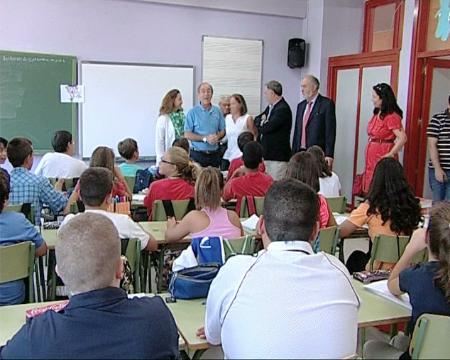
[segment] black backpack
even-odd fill
[[[143,190],[149,187],[150,184],[153,180],[153,175],[146,169],[141,169],[136,171],[135,182],[133,193],[138,193]]]

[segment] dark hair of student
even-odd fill
[[[265,227],[268,235],[271,241],[292,241],[299,240],[308,241],[316,223],[319,211],[319,201],[318,196],[311,187],[293,178],[277,181],[271,186],[265,196],[264,205],[264,213]]]
[[[403,117],[403,112],[400,108],[398,104],[394,93],[392,89],[388,84],[384,83],[380,83],[372,87],[376,93],[381,99],[382,103],[381,108],[374,108],[373,112],[375,115],[379,114],[381,119],[382,119],[387,115],[391,114],[395,112],[401,117]]]
[[[183,149],[189,154],[189,149],[190,147],[189,142],[185,137],[181,137],[179,138],[174,140],[172,144],[172,147],[179,147]]]
[[[8,144],[8,142],[5,138],[1,137],[0,138],[0,144],[3,145],[4,148],[6,148]]]
[[[246,168],[251,169],[257,169],[263,157],[263,150],[262,145],[255,141],[251,141],[244,146],[243,151],[243,161]]]
[[[317,163],[314,157],[311,153],[307,152],[298,152],[291,157],[287,165],[287,169],[285,178],[293,178],[301,181],[313,188],[317,193],[320,189],[319,176],[319,168]]]
[[[5,201],[9,199],[10,188],[8,179],[2,171],[0,171],[0,213],[4,210]]]
[[[23,165],[27,157],[33,153],[32,143],[29,139],[17,137],[8,142],[7,151],[7,156],[9,161],[13,167],[19,167]]]
[[[131,138],[126,138],[118,143],[118,149],[119,153],[124,159],[129,160],[133,157],[134,153],[138,151],[138,146],[136,140],[135,140]]]
[[[309,148],[308,148],[307,152],[312,154],[316,161],[319,168],[320,174],[318,175],[322,178],[328,177],[332,176],[332,173],[328,165],[325,160],[325,156],[323,150],[319,146],[315,145],[314,145]]]
[[[70,132],[63,130],[59,131],[56,131],[53,137],[52,142],[52,146],[55,152],[62,153],[66,152],[69,144],[72,142],[72,135]]]
[[[431,253],[439,260],[439,269],[434,279],[435,285],[443,291],[446,300],[450,305],[450,224],[450,202],[441,202],[432,207],[430,221],[428,227],[429,246]]]
[[[239,150],[243,153],[243,149],[246,144],[252,141],[254,141],[254,134],[248,131],[243,131],[238,137],[237,141]]]
[[[376,166],[374,174],[368,193],[367,200],[369,203],[368,215],[380,215],[384,224],[390,220],[390,229],[397,234],[411,235],[414,229],[416,229],[421,219],[421,208],[418,200],[415,196],[405,177],[402,165],[395,158],[382,158]]]
[[[175,106],[175,100],[177,96],[180,92],[178,89],[172,89],[164,96],[160,109],[160,115],[168,115],[172,113],[183,109],[176,109]]]
[[[84,171],[80,177],[80,195],[82,200],[85,205],[92,206],[100,206],[104,201],[107,194],[111,193],[113,185],[113,175],[109,169],[102,167],[90,167]]]
[[[113,150],[108,147],[102,146],[98,146],[93,152],[91,156],[90,165],[88,166],[93,167],[102,167],[106,168],[111,171],[112,174],[114,174],[115,156]]]

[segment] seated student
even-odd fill
[[[11,211],[3,211],[8,204],[9,190],[9,184],[8,180],[4,174],[0,171],[0,246],[12,245],[24,241],[30,241],[34,243],[36,251],[36,256],[40,256],[45,255],[47,251],[47,247],[45,242],[34,226],[25,217],[22,213]],[[25,298],[25,286],[23,280],[17,280],[0,284],[0,306],[7,305],[19,304],[23,302]]]
[[[311,153],[314,157],[320,170],[319,179],[320,189],[318,193],[326,197],[336,197],[340,196],[341,188],[341,184],[339,178],[336,173],[330,170],[329,166],[326,162],[323,150],[319,146],[315,145],[308,148],[307,152]]]
[[[8,142],[5,138],[1,137],[0,138],[0,165],[2,165],[6,162],[7,156],[7,150],[6,152]],[[0,172],[3,172],[7,178],[9,184],[9,174],[6,169],[4,169],[0,167]]]
[[[143,250],[153,251],[157,250],[157,243],[153,236],[147,233],[127,215],[118,213],[108,212],[107,210],[112,200],[113,177],[111,171],[102,167],[91,167],[81,174],[79,185],[81,198],[85,206],[85,212],[94,212],[106,216],[114,223],[119,233],[120,238],[125,239],[126,238],[130,239],[134,238],[140,240],[141,248]],[[75,216],[79,215],[68,214],[61,225],[63,226]]]
[[[311,245],[318,233],[318,196],[310,187],[295,179],[285,179],[274,183],[265,196],[264,213],[258,225],[264,247],[257,257],[242,255],[232,256],[221,268],[210,288],[206,305],[205,327],[198,330],[198,336],[206,336],[207,341],[214,345],[221,344],[226,358],[233,359],[256,358],[343,358],[355,352],[357,342],[358,314],[359,301],[344,265],[336,257],[323,253],[314,254]]]
[[[417,319],[424,313],[436,314],[450,316],[450,280],[449,275],[450,253],[450,204],[443,202],[432,208],[428,229],[419,229],[415,231],[402,256],[391,272],[388,282],[388,287],[392,294],[397,295],[408,293],[412,307],[412,317],[408,327],[410,335],[412,334]],[[369,341],[364,348],[364,358],[381,358],[379,351],[385,349],[384,355],[391,354],[390,358],[398,358],[401,353],[406,351],[409,343],[409,338],[399,334],[393,342],[399,349],[377,341]],[[424,249],[428,249],[428,262],[410,267],[413,259],[416,254]],[[406,353],[400,358],[408,358],[410,354]],[[444,346],[449,344],[440,344]]]
[[[113,180],[113,186],[111,194],[113,198],[117,196],[122,197],[124,196],[130,198],[132,197],[132,193],[129,188],[119,168],[114,164],[115,156],[113,150],[107,147],[99,146],[93,152],[91,158],[89,167],[102,167],[110,170],[114,177]],[[64,211],[66,213],[70,213],[70,206],[79,200],[79,184],[78,182],[75,188],[70,197],[66,207]]]
[[[190,150],[189,142],[186,138],[182,137],[181,138],[175,139],[172,144],[172,147],[179,147],[183,149],[189,154]]]
[[[415,196],[405,177],[402,165],[395,158],[384,158],[379,161],[375,168],[374,174],[366,200],[362,203],[351,213],[349,218],[340,227],[340,238],[347,237],[359,227],[367,224],[369,236],[372,241],[377,234],[386,235],[411,235],[418,225],[421,219],[421,210],[419,201]],[[347,267],[351,273],[363,270],[370,259],[370,245],[368,254],[358,250],[352,253],[347,261]],[[374,269],[392,269],[394,264],[388,263],[382,263],[374,262]]]
[[[194,186],[197,175],[198,169],[189,158],[188,153],[179,147],[170,147],[162,157],[159,166],[159,174],[166,176],[166,178],[155,181],[150,184],[147,194],[144,200],[144,204],[147,208],[149,219],[151,219],[152,209],[153,203],[157,200],[186,200],[194,197]]]
[[[243,149],[246,144],[254,140],[254,136],[252,132],[248,131],[243,131],[238,137],[237,144],[238,142],[238,147],[241,152],[243,152]],[[240,157],[233,159],[230,163],[230,165],[228,169],[227,177],[226,181],[228,181],[232,176],[235,171],[240,168],[244,165],[243,157],[241,155]],[[265,172],[265,166],[263,161],[261,161],[258,168],[260,172],[266,173]]]
[[[286,178],[294,178],[308,185],[317,192],[319,192],[319,169],[317,164],[313,155],[307,152],[298,152],[292,156],[288,163],[287,167]],[[324,196],[319,194],[319,222],[320,228],[323,228],[336,225],[336,222],[331,210]],[[316,242],[316,248],[320,245]]]
[[[120,247],[119,235],[112,221],[103,215],[88,212],[75,217],[59,230],[56,248],[57,272],[72,293],[66,308],[58,312],[50,310],[28,320],[18,332],[0,351],[0,358],[101,358],[178,358],[178,331],[172,315],[161,297],[144,297],[128,299],[126,292],[118,287],[123,274],[123,265],[120,255]]]
[[[14,204],[32,203],[35,209],[35,222],[39,224],[43,204],[48,205],[54,215],[66,207],[67,199],[60,191],[63,183],[59,182],[53,187],[47,178],[30,173],[33,163],[33,150],[31,141],[25,138],[14,138],[8,143],[7,152],[8,159],[14,168],[11,172],[10,177],[10,192],[9,203]]]
[[[121,171],[123,176],[127,176],[134,177],[136,174],[137,170],[143,169],[135,163],[139,160],[139,153],[138,146],[136,140],[131,138],[127,138],[119,142],[118,147],[119,154],[126,160],[125,163],[120,164],[119,167]]]
[[[232,176],[225,185],[223,194],[223,198],[226,202],[232,199],[237,199],[236,210],[238,213],[240,210],[242,197],[246,196],[263,197],[273,182],[272,176],[259,171],[258,167],[262,160],[262,156],[263,150],[261,145],[255,141],[251,141],[244,146],[243,151],[243,157],[244,165],[235,171]]]
[[[78,178],[87,167],[87,165],[82,161],[73,157],[76,151],[75,144],[72,138],[72,133],[62,130],[60,131],[56,131],[52,140],[52,146],[55,152],[51,152],[47,153],[43,156],[35,170],[35,174],[49,178],[60,178],[65,179]]]
[[[197,209],[188,213],[178,224],[174,218],[168,219],[165,237],[167,241],[175,241],[181,239],[190,234],[191,238],[201,237],[218,236],[229,239],[237,238],[244,235],[241,223],[238,215],[233,211],[228,210],[221,207],[221,196],[222,188],[220,183],[222,175],[217,168],[207,167],[202,171],[197,179],[195,186],[195,201]],[[174,272],[180,269],[175,267],[182,260],[176,259],[174,265]],[[193,253],[191,248],[189,254]],[[189,266],[195,266],[195,264]]]

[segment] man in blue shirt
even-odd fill
[[[60,312],[49,310],[28,320],[15,336],[0,350],[0,358],[45,358],[49,359],[64,358],[128,358],[177,358],[179,353],[177,328],[174,319],[160,296],[128,299],[126,292],[118,287],[123,274],[123,264],[120,254],[121,245],[118,233],[112,221],[103,215],[90,212],[81,214],[71,220],[59,230],[56,248],[57,271],[70,291],[71,296],[68,305]]]
[[[184,136],[190,141],[191,145],[190,157],[204,167],[209,166],[220,167],[221,159],[219,149],[219,142],[225,135],[225,122],[222,114],[220,110],[217,106],[212,105],[211,101],[213,94],[213,88],[209,83],[203,82],[198,87],[197,92],[200,103],[190,110],[186,117]]]

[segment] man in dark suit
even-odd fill
[[[282,96],[282,85],[277,81],[273,80],[266,83],[266,88],[264,92],[266,99],[269,104],[266,108],[263,113],[255,117],[255,124],[259,132],[258,141],[262,144],[264,163],[266,168],[266,172],[271,175],[274,180],[278,180],[283,177],[289,160],[291,155],[290,138],[290,134],[292,123],[292,113],[289,106]]]
[[[336,126],[335,105],[332,100],[319,94],[319,88],[320,84],[317,78],[311,75],[306,75],[301,82],[301,90],[304,100],[298,104],[296,116],[296,120],[292,147],[294,153],[299,151],[302,148],[308,148],[314,145],[320,146],[324,152],[327,163],[331,167],[333,162],[336,131]]]

